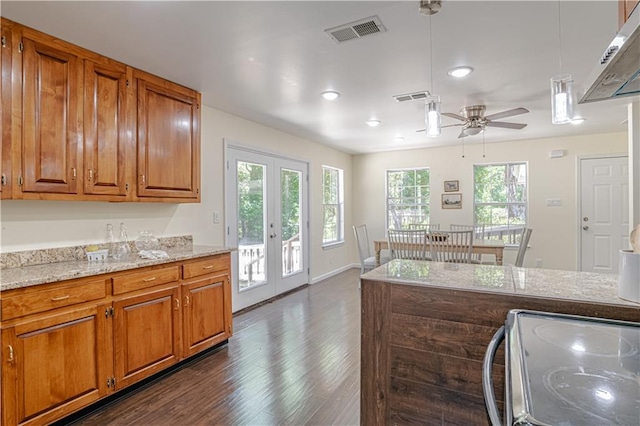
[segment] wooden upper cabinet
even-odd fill
[[[130,167],[135,163],[129,152],[128,118],[129,111],[128,84],[131,80],[131,70],[122,64],[115,63],[108,65],[96,63],[90,60],[84,60],[84,67],[84,190],[84,194],[108,195],[126,197],[129,189]]]
[[[1,88],[0,111],[0,119],[2,130],[1,134],[2,140],[0,150],[0,198],[11,198],[11,185],[12,181],[11,166],[12,128],[11,122],[12,112],[12,45],[12,26],[9,20],[2,19],[0,23],[1,40],[0,53]]]
[[[152,201],[163,201],[167,199],[176,198],[198,202],[200,197],[200,94],[194,91],[140,71],[134,70],[134,77],[137,83],[137,114],[138,180],[137,197],[152,197]]]
[[[624,25],[640,2],[640,0],[618,0],[618,11],[619,29]]]
[[[22,40],[23,49],[22,56],[23,105],[22,122],[22,154],[23,192],[56,193],[72,194],[77,193],[77,182],[81,175],[77,165],[81,119],[79,112],[79,103],[82,97],[81,84],[82,63],[76,55],[57,47],[47,39],[42,38],[26,30]]]

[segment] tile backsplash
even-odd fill
[[[85,245],[45,249],[29,250],[5,253],[0,253],[0,269],[61,262],[86,259],[85,249],[91,244]],[[193,239],[191,235],[186,236],[164,237],[159,237],[159,249],[164,250],[191,250],[193,246]],[[133,252],[137,252],[133,241],[129,241]],[[105,243],[96,243],[98,247],[103,248]]]

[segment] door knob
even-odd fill
[[[583,226],[582,229],[586,231],[587,230],[589,229],[589,226]]]

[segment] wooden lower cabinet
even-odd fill
[[[114,317],[114,337],[116,390],[121,389],[158,372],[178,362],[180,358],[180,307],[179,286],[176,282],[175,285],[167,288],[147,290],[142,293],[118,299],[113,301]]]
[[[2,385],[3,425],[28,424],[45,424],[71,413],[105,396],[108,390],[105,378],[111,375],[112,355],[108,321],[105,315],[106,305],[95,305],[87,307],[71,309],[52,315],[41,315],[34,319],[2,330],[3,357],[2,368]]]
[[[225,341],[231,336],[230,256],[226,253],[192,260],[152,266],[128,271],[5,291],[1,293],[0,398],[1,426],[48,424],[75,412],[100,399],[159,372],[196,353]]]
[[[227,339],[231,332],[231,311],[230,278],[228,274],[223,274],[189,281],[182,284],[183,303],[183,328],[184,356],[190,356],[202,350],[215,345]]]

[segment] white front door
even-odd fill
[[[626,156],[580,159],[581,186],[580,217],[579,221],[581,237],[580,262],[580,271],[592,272],[618,273],[618,250],[629,248],[629,225],[628,221],[629,207],[629,195],[628,160]]]
[[[234,312],[265,300],[309,282],[308,263],[308,196],[307,163],[228,146],[226,152],[226,191],[227,245],[238,248],[232,254],[232,303]]]

